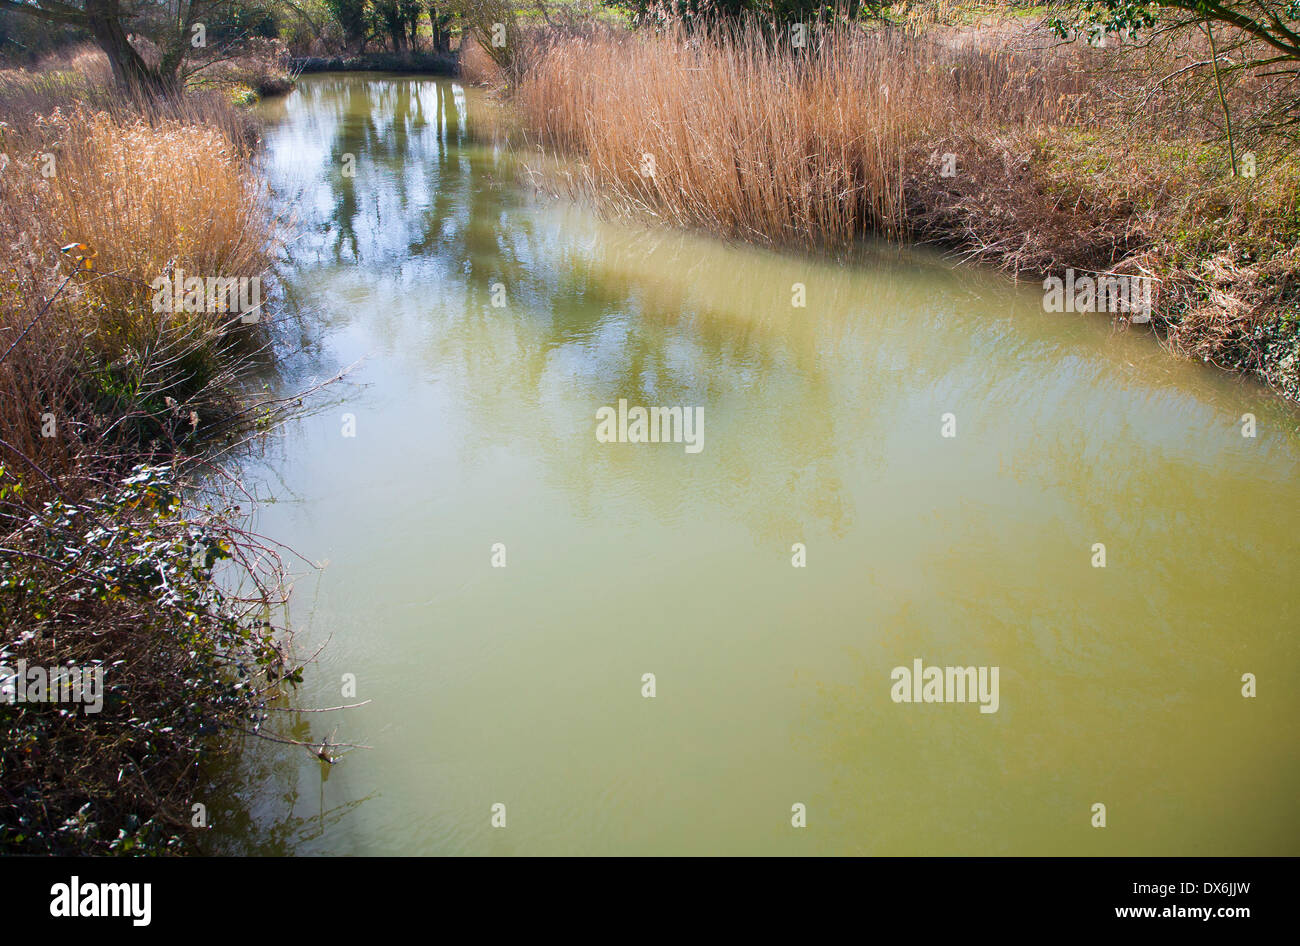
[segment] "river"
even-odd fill
[[[867,245],[849,263],[730,245],[701,236],[614,224],[520,184],[514,156],[470,134],[487,107],[478,93],[446,80],[354,74],[304,77],[290,97],[267,104],[264,167],[289,228],[284,281],[296,354],[268,383],[287,393],[357,365],[244,463],[243,480],[263,498],[254,525],[324,567],[298,567],[291,612],[301,650],[322,649],[297,699],[306,708],[372,701],[343,713],[273,714],[278,733],[366,745],[328,767],[300,748],[251,743],[239,757],[239,794],[213,807],[220,847],[250,853],[541,854],[1300,854],[1300,506],[1295,497],[1300,450],[1296,413],[1254,385],[1169,357],[1145,331],[1117,331],[1106,317],[1043,312],[1043,291],[918,251]],[[703,409],[700,444],[599,442],[596,412],[619,404]],[[895,702],[894,669],[923,666],[998,668],[996,712],[977,702]],[[1243,414],[1255,415],[1256,437],[1242,436]]]

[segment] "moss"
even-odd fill
[[[238,107],[248,107],[257,103],[260,97],[254,89],[244,84],[240,83],[231,87],[228,94],[232,103]]]

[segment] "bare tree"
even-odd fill
[[[183,84],[185,60],[198,48],[209,48],[207,33],[244,5],[234,0],[0,0],[0,9],[10,10],[48,22],[85,28],[107,56],[117,84],[125,90],[145,95],[165,95],[177,93]],[[157,50],[157,56],[146,57],[131,40],[132,36],[144,38]],[[286,0],[286,5],[303,15],[296,5]]]

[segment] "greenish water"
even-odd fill
[[[327,566],[300,572],[291,610],[304,649],[325,645],[303,688],[301,706],[373,701],[355,711],[272,719],[293,738],[368,744],[328,768],[301,749],[253,743],[240,761],[241,798],[218,808],[215,831],[225,849],[260,852],[448,854],[1300,854],[1300,616],[1297,416],[1251,385],[1167,357],[1148,336],[1114,330],[1104,317],[1043,313],[1042,289],[944,265],[925,253],[867,249],[853,266],[607,224],[519,187],[510,157],[467,137],[482,102],[448,81],[320,75],[268,110],[266,167],[282,210],[297,217],[287,277],[308,346],[278,382],[287,392],[361,361],[307,416],[270,438],[242,475],[264,497],[255,526]],[[703,447],[597,442],[596,410],[619,403],[703,408]],[[998,705],[893,702],[891,670],[927,665],[999,667]],[[1256,414],[1258,437],[1242,437],[1240,417]],[[1257,675],[1258,696],[1242,697],[1242,674]],[[792,307],[792,284],[806,286],[807,307]],[[807,827],[792,827],[792,805],[805,804]],[[1106,568],[1093,568],[1093,543],[1105,543]],[[491,826],[495,803],[506,805],[506,828]],[[806,546],[806,567],[792,567],[793,544]],[[1091,826],[1097,802],[1106,805],[1107,827]],[[505,545],[506,568],[492,567],[494,544]],[[356,675],[356,697],[342,695],[343,675]],[[642,697],[645,673],[655,673],[656,696]],[[941,436],[946,413],[955,415],[956,437]]]

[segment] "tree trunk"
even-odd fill
[[[450,46],[451,34],[448,28],[451,18],[449,14],[439,14],[439,2],[429,2],[428,7],[428,13],[431,27],[433,51],[437,53],[445,53],[450,52]]]
[[[92,36],[108,58],[117,85],[125,91],[153,96],[173,94],[177,90],[177,78],[175,69],[168,72],[150,67],[130,43],[122,23],[119,0],[86,0],[84,9],[88,19],[87,26]]]

